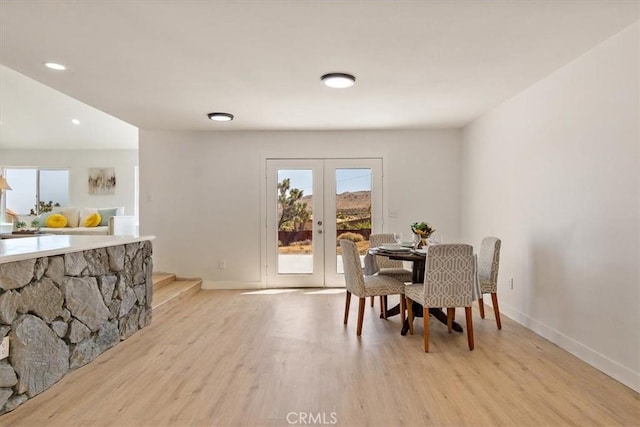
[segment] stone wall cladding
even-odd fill
[[[10,263],[0,264],[0,339],[10,336],[10,356],[0,361],[0,414],[11,411],[27,400],[49,388],[71,370],[88,364],[102,353],[151,323],[153,290],[152,277],[152,246],[148,241]]]

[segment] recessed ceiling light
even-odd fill
[[[234,118],[233,114],[221,112],[216,112],[212,113],[209,113],[208,116],[210,120],[224,122],[233,120]]]
[[[51,62],[47,62],[43,64],[48,68],[55,70],[60,70],[58,71],[66,70],[66,66],[65,66],[61,64]]]
[[[321,79],[322,82],[325,86],[333,88],[347,88],[353,86],[355,82],[355,78],[353,75],[345,73],[330,73],[322,76]]]
[[[74,119],[71,120],[72,124],[77,125],[81,124],[80,123],[80,121],[79,120],[74,118]]]

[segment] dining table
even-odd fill
[[[383,256],[395,260],[407,261],[412,263],[412,283],[424,283],[424,277],[427,248],[418,249],[410,248],[387,249],[374,247],[369,249],[365,255],[364,260],[364,275],[375,275],[379,270],[376,260],[376,256]],[[441,322],[447,325],[447,315],[440,307],[429,307],[429,314]],[[423,317],[423,306],[413,300],[413,312],[416,317]],[[400,303],[386,311],[386,317],[393,316],[400,314]],[[409,329],[408,318],[403,319],[403,326],[401,330],[401,335],[406,335]],[[457,332],[463,332],[462,326],[454,320],[452,324],[452,329]],[[381,314],[381,318],[385,315]]]

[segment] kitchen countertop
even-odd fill
[[[122,236],[100,235],[43,235],[39,236],[0,240],[0,264],[28,259],[62,254],[125,244],[154,240],[156,236]]]

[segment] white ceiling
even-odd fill
[[[0,68],[1,126],[0,143],[2,147],[97,148],[103,144],[127,144],[135,129],[123,122],[117,128],[113,116],[139,128],[185,130],[289,130],[408,129],[461,127],[639,19],[640,1],[589,0],[427,1],[264,0],[260,1],[18,1],[0,0],[0,63],[10,69]],[[356,86],[345,90],[328,89],[320,84],[320,75],[330,72],[348,72],[357,75]],[[207,112],[226,111],[237,116],[233,122],[219,124],[206,119]],[[28,77],[105,112],[104,125],[93,108],[71,100],[23,76]],[[64,63],[69,69],[61,73],[42,67],[45,60]],[[71,115],[81,120],[81,125],[70,130]]]
[[[136,127],[42,84],[10,69],[0,65],[0,148],[41,149],[99,149],[103,148],[118,149],[137,149],[138,131]],[[72,124],[71,119],[81,120],[79,125]]]

